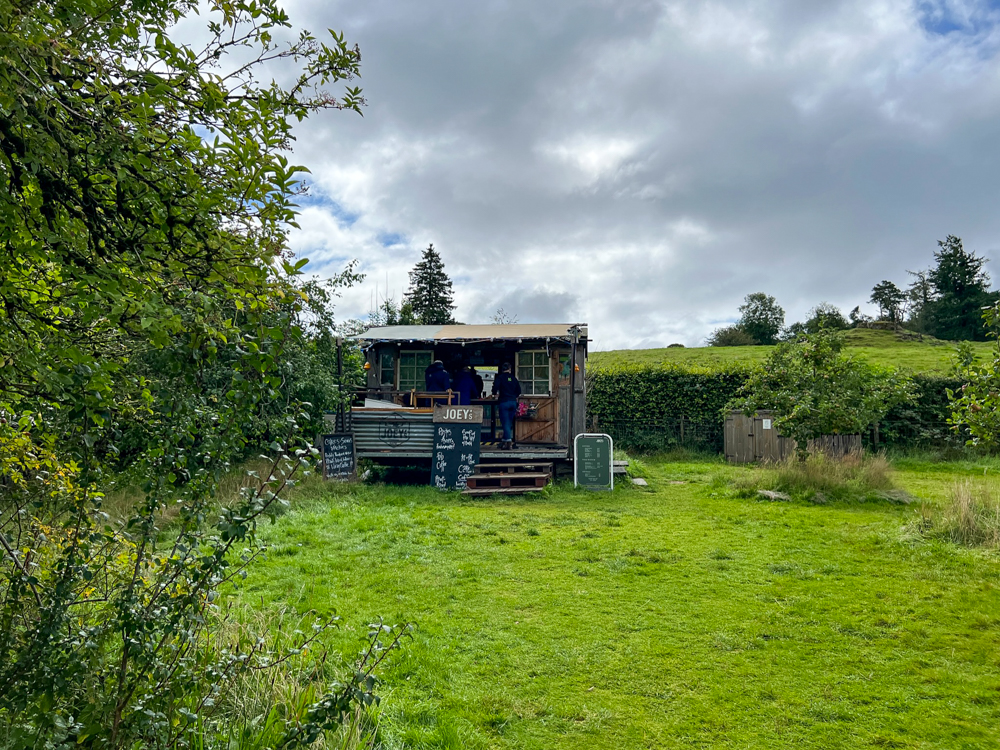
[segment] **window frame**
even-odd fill
[[[396,389],[398,381],[398,369],[399,357],[397,353],[394,349],[385,348],[380,350],[378,356],[379,378],[379,386],[382,388]],[[384,366],[384,360],[385,356],[391,358],[391,373],[387,383],[386,379],[386,370]]]
[[[400,350],[397,362],[397,390],[402,391],[407,391],[414,390],[421,392],[425,390],[426,386],[424,378],[424,373],[426,369],[434,360],[434,354],[433,350],[421,349],[423,350]],[[406,355],[414,355],[415,379],[414,385],[404,388],[402,379],[404,366],[403,360]],[[427,354],[429,359],[422,369],[417,362],[416,355]]]
[[[550,397],[552,393],[552,383],[551,360],[549,352],[543,349],[530,349],[516,352],[515,363],[515,373],[521,385],[523,395],[527,396]],[[544,380],[545,386],[544,392],[536,392],[536,384],[542,383],[543,379],[538,377],[538,373],[543,367],[545,374]],[[532,378],[526,379],[521,377],[523,370],[531,368]],[[531,355],[531,365],[522,364],[522,355]],[[543,354],[543,363],[536,363],[536,354]]]

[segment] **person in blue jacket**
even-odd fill
[[[476,389],[476,384],[473,376],[470,367],[464,365],[455,377],[452,388],[459,393],[459,405],[470,405],[474,393]]]
[[[499,417],[503,431],[503,442],[501,446],[501,450],[510,450],[513,445],[513,427],[517,409],[517,400],[521,393],[521,387],[519,381],[512,375],[510,363],[503,363],[492,387],[492,393],[497,397]]]
[[[425,383],[427,392],[445,392],[451,388],[451,379],[441,360],[436,360],[425,370]]]

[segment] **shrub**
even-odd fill
[[[753,337],[753,336],[737,325],[733,325],[718,329],[711,334],[707,340],[709,346],[717,347],[738,346],[751,346],[759,344]]]
[[[908,378],[893,370],[878,368],[845,355],[841,352],[843,341],[837,333],[820,332],[793,343],[781,343],[771,353],[763,366],[753,371],[741,390],[741,396],[726,406],[750,415],[759,410],[773,410],[775,414],[774,426],[783,435],[795,440],[800,457],[805,457],[807,441],[824,435],[859,434],[884,416],[895,405],[912,400],[912,388]]]

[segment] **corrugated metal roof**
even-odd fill
[[[506,325],[494,325],[388,326],[372,328],[357,337],[361,340],[376,341],[457,341],[480,340],[512,340],[528,338],[563,338],[572,336],[571,328],[579,328],[582,340],[587,337],[587,324],[508,324]]]

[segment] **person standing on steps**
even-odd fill
[[[497,407],[503,432],[503,442],[500,450],[510,450],[513,445],[513,428],[518,404],[517,400],[521,393],[521,387],[519,381],[513,376],[510,363],[503,363],[492,387],[492,394],[497,397],[498,402]]]

